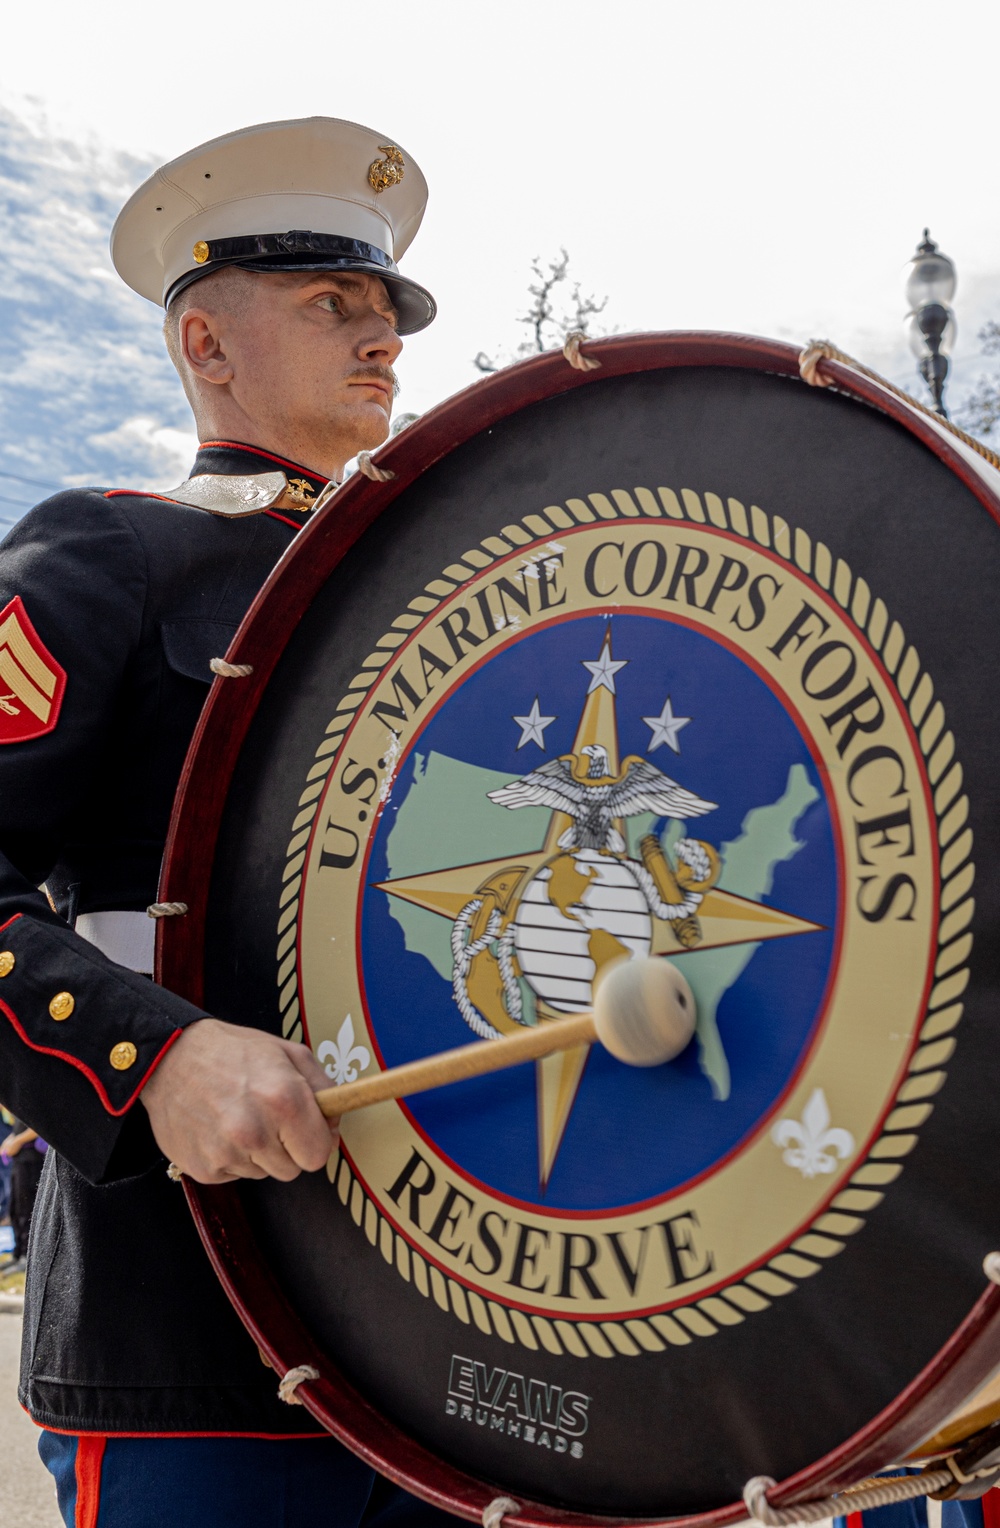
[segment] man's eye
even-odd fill
[[[341,301],[338,296],[330,295],[326,295],[320,299],[318,305],[334,313],[342,313]]]

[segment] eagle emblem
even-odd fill
[[[43,644],[32,624],[20,596],[15,596],[0,613],[0,744],[22,742],[42,736],[54,729],[57,722],[66,682],[66,673]]]
[[[497,791],[489,793],[489,799],[511,809],[526,806],[544,806],[563,812],[573,819],[572,825],[557,840],[563,850],[587,849],[606,850],[616,854],[624,853],[626,846],[622,835],[613,825],[613,820],[651,811],[663,817],[678,819],[701,816],[715,809],[716,803],[705,801],[682,787],[650,762],[632,754],[617,774],[611,774],[607,749],[598,743],[581,748],[582,759],[568,754],[551,761]]]

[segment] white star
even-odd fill
[[[614,678],[615,673],[626,665],[628,660],[616,661],[611,660],[610,644],[606,641],[599,659],[593,662],[583,661],[583,665],[593,675],[587,693],[588,695],[601,687],[608,689],[612,694],[616,693]]]
[[[537,695],[529,713],[525,716],[516,716],[512,718],[522,730],[521,738],[517,745],[518,750],[530,742],[536,743],[543,751],[545,750],[544,733],[545,728],[558,718],[551,716],[541,716],[539,709],[539,701]]]
[[[678,732],[689,723],[692,718],[674,717],[671,701],[668,696],[661,713],[658,717],[644,717],[642,721],[652,729],[652,735],[647,749],[649,753],[665,743],[676,753],[681,753],[677,737]]]

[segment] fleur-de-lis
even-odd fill
[[[355,1044],[355,1034],[352,1016],[348,1014],[341,1025],[336,1041],[323,1041],[316,1054],[321,1063],[329,1061],[325,1068],[327,1075],[338,1085],[356,1081],[360,1073],[370,1065],[371,1056],[367,1048]]]
[[[830,1126],[830,1113],[823,1089],[815,1088],[804,1108],[801,1122],[791,1119],[782,1119],[772,1129],[772,1140],[778,1147],[783,1148],[783,1161],[790,1166],[796,1168],[807,1178],[832,1173],[837,1166],[837,1159],[845,1160],[855,1148],[854,1137],[845,1129]]]

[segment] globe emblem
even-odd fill
[[[515,921],[514,945],[521,973],[537,997],[557,1012],[583,1011],[590,1006],[595,972],[608,960],[627,955],[648,956],[652,942],[652,920],[647,899],[628,861],[598,850],[586,849],[557,856],[530,880],[520,900]]]

